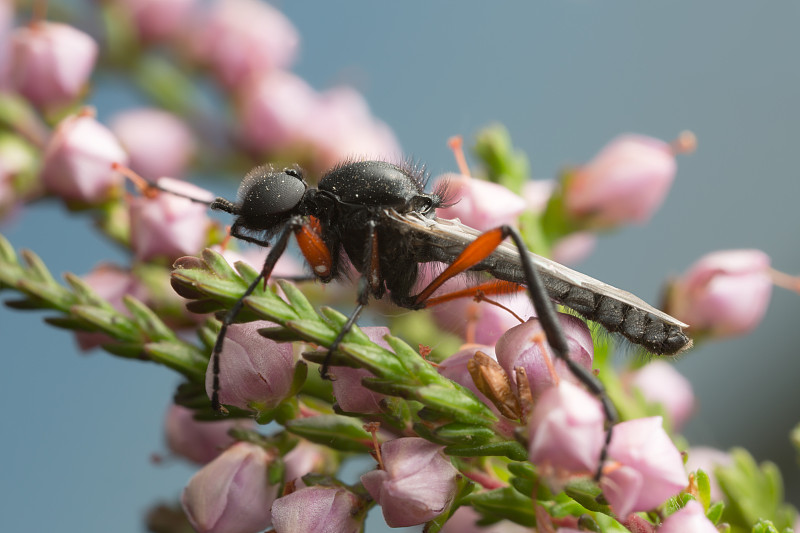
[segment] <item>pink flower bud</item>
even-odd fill
[[[122,185],[122,177],[110,168],[113,162],[127,164],[128,157],[110,130],[95,120],[91,113],[85,112],[67,118],[60,122],[45,149],[41,178],[46,189],[67,201],[74,201],[94,204],[103,202],[113,196]]]
[[[542,214],[545,210],[552,195],[556,188],[556,181],[549,179],[532,179],[525,182],[522,189],[522,196],[526,203],[526,208],[537,214]]]
[[[758,250],[730,250],[710,253],[702,257],[679,279],[671,285],[668,295],[668,312],[690,325],[693,331],[721,337],[745,334],[753,329],[760,323],[767,309],[771,293],[770,260],[766,254]]]
[[[303,143],[308,136],[308,130],[312,127],[318,105],[316,93],[305,81],[291,73],[282,71],[275,71],[266,76],[261,76],[246,86],[239,101],[238,118],[240,125],[240,137],[243,143],[257,152],[274,151],[288,148]]]
[[[363,503],[356,495],[342,487],[331,487],[318,485],[302,488],[274,501],[271,512],[273,525],[276,533],[357,533],[362,530],[363,522],[365,516]]]
[[[385,442],[381,447],[383,469],[374,470],[361,476],[361,481],[365,488],[382,508],[384,518],[389,527],[401,527],[421,524],[434,518],[446,510],[455,496],[458,472],[443,453],[442,447],[417,437],[408,437]]]
[[[0,4],[0,43],[3,43],[0,46],[0,89],[6,89],[11,80],[8,80],[9,72],[10,51],[7,43],[10,39],[10,35],[14,21],[14,3],[7,0],[3,0]]]
[[[694,396],[690,382],[670,364],[661,360],[655,360],[627,376],[626,382],[630,388],[637,390],[648,403],[656,403],[662,406],[668,416],[673,428],[677,430],[687,421],[694,411]]]
[[[154,41],[167,39],[185,27],[186,23],[197,3],[197,0],[172,0],[165,2],[161,0],[116,0],[124,8],[142,40],[149,41]]]
[[[257,75],[265,74],[273,70],[287,67],[294,61],[299,45],[299,37],[296,29],[282,13],[267,3],[255,0],[222,0],[216,3],[211,11],[192,37],[191,47],[195,58],[213,69],[220,81],[227,87],[236,88]]]
[[[251,428],[255,426],[253,419],[233,419],[210,421],[195,420],[193,410],[172,403],[167,411],[164,428],[167,445],[172,452],[198,464],[205,464],[213,460],[225,449],[235,442],[227,433],[234,428]]]
[[[597,243],[597,239],[593,233],[587,232],[575,232],[557,241],[553,246],[551,251],[551,255],[554,260],[565,265],[573,265],[579,263],[588,257],[593,251]]]
[[[700,468],[709,476],[710,486],[710,497],[712,501],[718,501],[723,499],[723,493],[720,487],[715,474],[715,469],[719,467],[729,466],[734,461],[729,453],[710,447],[696,446],[689,449],[687,453],[688,457],[684,466],[688,472],[695,472]]]
[[[327,472],[331,473],[331,466],[339,464],[331,456],[336,453],[330,449],[310,442],[302,439],[298,444],[283,457],[285,465],[285,474],[284,478],[286,482],[295,480],[309,473],[323,473]]]
[[[515,368],[522,367],[526,370],[532,393],[536,396],[540,395],[545,389],[556,384],[559,377],[574,382],[578,382],[564,362],[553,355],[538,319],[532,319],[507,331],[498,341],[496,345],[497,360],[514,382],[516,378]],[[571,315],[559,313],[559,320],[567,338],[570,349],[569,358],[591,371],[593,356],[593,342],[587,325],[581,320]],[[546,347],[546,351],[542,352],[542,347]],[[551,372],[554,368],[556,376]]]
[[[338,367],[333,367],[331,371],[335,378],[332,382],[334,396],[339,406],[343,411],[348,412],[367,414],[382,412],[380,401],[386,396],[364,387],[361,382],[362,378],[375,376],[364,368]],[[369,337],[371,341],[388,350],[392,350],[383,337],[392,333],[385,327],[365,327],[361,330]]]
[[[446,219],[459,219],[462,223],[481,231],[489,230],[505,224],[515,225],[517,217],[526,209],[526,200],[501,185],[459,174],[444,174],[438,179],[448,181],[448,193],[453,195],[455,204],[449,207],[437,209],[437,216]]]
[[[663,428],[661,417],[650,417],[623,422],[614,426],[611,441],[608,448],[609,460],[603,468],[603,476],[600,483],[605,497],[618,516],[623,519],[630,513],[640,511],[648,511],[657,507],[667,499],[677,494],[688,485],[688,477],[685,471],[681,455]]]
[[[86,84],[94,66],[98,51],[98,46],[90,36],[66,24],[39,21],[16,29],[11,36],[10,80],[13,88],[40,109],[46,109],[62,106],[75,100]]]
[[[718,529],[715,526],[706,516],[702,505],[694,500],[688,501],[685,507],[667,517],[658,529],[658,533],[683,533],[687,532],[696,533],[718,533]]]
[[[130,271],[111,264],[101,264],[88,274],[83,276],[83,280],[101,297],[108,301],[114,309],[128,316],[129,312],[123,301],[124,295],[130,295],[142,301],[146,301],[149,295],[147,290],[143,283]],[[104,333],[82,332],[76,332],[76,339],[81,350],[88,350],[105,343],[111,342],[111,338]]]
[[[258,333],[258,329],[275,325],[270,322],[257,321],[241,324],[233,324],[228,329],[221,354],[220,391],[220,403],[247,409],[261,410],[275,407],[285,399],[290,391],[294,372],[295,362],[292,343],[277,343],[263,337]],[[209,364],[206,375],[206,392],[211,396],[213,380],[213,364]]]
[[[607,227],[633,222],[641,223],[647,221],[663,202],[676,173],[676,164],[673,149],[669,144],[654,138],[638,135],[625,135],[613,140],[591,161],[576,171],[574,176],[565,183],[565,200],[567,209],[573,217],[583,220],[594,226]]]
[[[598,400],[582,389],[567,381],[563,381],[556,387],[550,387],[539,397],[529,421],[529,459],[543,470],[546,476],[556,485],[563,483],[574,474],[591,475],[596,470],[605,438],[604,424],[605,420],[602,408]]]
[[[279,487],[268,484],[267,470],[274,458],[261,447],[245,442],[240,442],[230,447],[191,478],[182,495],[181,502],[187,517],[198,533],[252,533],[266,529],[271,524],[270,509]]]
[[[187,125],[178,117],[168,112],[152,108],[140,108],[126,111],[115,116],[111,123],[111,129],[126,149],[130,157],[130,168],[148,180],[154,180],[163,176],[180,177],[184,175],[194,150],[193,134]]]
[[[154,197],[136,196],[129,201],[129,212],[131,228],[131,246],[137,259],[146,261],[156,257],[166,257],[173,260],[179,257],[198,253],[206,243],[210,222],[205,205],[162,191]],[[213,195],[207,191],[189,183],[167,178],[157,180],[158,185],[179,193],[203,200],[213,199]]]
[[[365,99],[360,93],[349,87],[335,87],[320,94],[314,112],[314,122],[307,129],[308,141],[313,149],[317,168],[327,170],[344,160],[353,158],[374,159],[398,163],[402,161],[402,151],[391,129],[372,115]]]

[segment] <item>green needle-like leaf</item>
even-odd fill
[[[175,334],[152,310],[139,300],[127,294],[123,299],[123,303],[130,312],[139,329],[152,341],[168,341],[177,339]]]
[[[372,435],[362,428],[363,423],[359,419],[333,414],[291,420],[286,423],[286,427],[290,432],[314,442],[342,451],[365,452],[371,449]]]
[[[464,498],[464,503],[472,506],[486,518],[501,520],[506,519],[528,527],[535,527],[536,520],[533,502],[510,487],[471,495]]]

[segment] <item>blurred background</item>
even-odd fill
[[[695,154],[679,157],[677,179],[663,207],[648,225],[629,227],[602,238],[593,254],[578,269],[657,304],[664,279],[679,274],[704,253],[720,249],[757,248],[767,252],[778,270],[800,273],[798,153],[800,134],[799,4],[787,1],[760,3],[737,0],[699,3],[688,0],[665,2],[563,0],[545,3],[427,2],[421,0],[387,3],[355,0],[348,2],[277,2],[301,34],[301,54],[293,70],[319,90],[345,82],[364,93],[374,115],[391,126],[406,153],[426,163],[433,175],[456,169],[446,138],[461,133],[469,145],[478,129],[496,121],[507,127],[516,146],[528,154],[535,178],[552,178],[564,165],[584,163],[616,135],[633,131],[672,141],[684,128],[694,131],[700,143]],[[40,314],[0,310],[3,368],[0,374],[0,399],[6,424],[0,440],[0,529],[6,531],[143,531],[142,515],[154,502],[175,500],[194,469],[174,459],[154,465],[150,455],[165,455],[161,422],[178,378],[156,366],[112,358],[101,352],[78,353],[71,333],[43,326]],[[767,316],[755,332],[745,337],[705,344],[683,356],[675,365],[693,384],[698,411],[683,433],[693,445],[746,448],[760,461],[775,461],[781,468],[791,504],[800,505],[800,474],[788,433],[800,419],[799,295],[775,288]],[[69,217],[58,202],[41,202],[0,227],[15,247],[34,249],[54,272],[86,273],[102,259],[125,259],[121,252],[87,229],[86,219]],[[100,79],[90,99],[102,121],[136,99],[113,79]],[[205,183],[220,195],[233,195],[237,183]],[[93,5],[71,2],[74,7],[91,10]]]

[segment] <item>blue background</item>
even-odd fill
[[[494,120],[507,125],[517,146],[529,154],[536,177],[551,177],[564,164],[585,162],[616,134],[633,131],[671,140],[683,129],[692,129],[700,139],[697,154],[680,158],[677,180],[664,206],[647,226],[626,228],[602,239],[596,252],[579,267],[584,272],[655,302],[664,278],[679,273],[706,251],[754,246],[767,252],[778,269],[800,273],[798,179],[800,73],[797,60],[799,4],[787,0],[770,2],[673,0],[668,2],[562,0],[557,2],[361,2],[290,2],[280,5],[302,34],[302,57],[294,70],[320,89],[345,81],[364,91],[374,112],[394,129],[407,153],[426,162],[434,174],[456,168],[444,141],[453,134],[469,136]],[[4,414],[0,451],[0,531],[142,532],[142,512],[158,500],[175,500],[193,469],[174,461],[158,466],[150,464],[150,453],[163,453],[162,418],[177,379],[157,366],[116,359],[102,353],[78,354],[70,333],[43,326],[40,315],[0,309],[1,366],[0,399]],[[699,412],[684,432],[692,443],[719,447],[744,446],[758,459],[780,462],[792,503],[800,504],[800,478],[787,432],[800,420],[800,372],[798,315],[800,296],[776,288],[766,320],[751,336],[701,346],[676,363],[679,370],[694,383]],[[65,217],[61,206],[48,202],[26,210],[0,229],[17,248],[28,247],[39,253],[54,272],[86,273],[101,259],[125,258],[88,229],[86,219]],[[98,87],[93,98],[103,120],[122,104],[113,83]],[[218,193],[231,195],[235,185],[212,185]]]

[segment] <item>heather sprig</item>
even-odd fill
[[[328,361],[328,351],[348,320],[334,306],[355,301],[355,293],[338,285],[296,285],[279,278],[301,276],[299,267],[272,270],[271,278],[257,285],[228,329],[217,373],[209,363],[224,317],[258,277],[265,253],[250,264],[207,213],[215,195],[174,178],[195,173],[238,174],[251,164],[303,165],[311,187],[319,176],[355,154],[399,162],[401,150],[392,130],[370,112],[363,95],[346,86],[318,90],[289,69],[298,54],[299,32],[279,10],[256,0],[193,1],[109,0],[100,6],[104,36],[91,36],[65,23],[45,20],[42,10],[14,28],[14,7],[0,2],[0,218],[9,217],[35,199],[49,197],[95,221],[98,231],[130,253],[130,265],[101,265],[84,278],[68,273],[60,284],[34,252],[17,252],[0,234],[0,289],[17,294],[9,307],[52,311],[48,324],[75,331],[83,350],[98,344],[111,355],[165,365],[182,376],[164,425],[170,452],[203,466],[184,489],[182,513],[162,507],[160,516],[178,517],[162,531],[178,531],[189,525],[202,532],[361,531],[366,511],[378,505],[390,527],[425,523],[428,533],[476,531],[477,526],[520,526],[558,532],[787,531],[796,519],[796,509],[785,503],[780,475],[773,464],[759,464],[743,449],[704,455],[674,434],[695,406],[690,385],[663,362],[617,371],[611,361],[611,342],[592,334],[582,319],[560,315],[573,362],[600,379],[622,418],[611,434],[597,394],[590,394],[561,361],[553,362],[547,340],[527,301],[520,306],[506,293],[489,302],[455,301],[376,327],[350,329]],[[695,138],[686,132],[671,143],[639,135],[621,135],[586,163],[563,170],[554,180],[532,180],[528,159],[500,124],[478,133],[473,150],[478,162],[472,173],[458,148],[459,174],[450,174],[450,191],[462,200],[436,212],[485,231],[506,224],[519,228],[530,249],[562,261],[588,255],[601,232],[648,220],[660,206],[677,174],[676,155],[694,150]],[[709,254],[666,288],[667,311],[690,324],[696,342],[747,333],[761,321],[774,283],[796,288],[796,280],[774,271],[762,251],[744,250]],[[157,106],[122,112],[105,125],[85,102],[99,70],[123,75]],[[370,454],[376,465],[349,487],[335,477],[346,457]],[[212,391],[217,391],[230,416],[222,419],[211,407]],[[329,363],[334,383],[321,379],[318,363]],[[206,86],[214,86],[216,102],[206,106]],[[421,341],[417,350],[399,337]]]
[[[191,381],[202,382],[209,357],[200,348],[179,338],[174,330],[164,323],[154,311],[133,296],[125,296],[124,303],[130,316],[115,309],[78,276],[69,273],[65,274],[66,286],[57,282],[41,259],[34,253],[28,250],[20,251],[21,261],[6,238],[0,234],[0,289],[13,289],[21,294],[22,298],[5,302],[10,307],[29,310],[47,309],[59,312],[59,316],[45,318],[46,322],[54,326],[70,330],[103,332],[114,341],[104,343],[101,347],[111,354],[127,358],[149,360],[172,368]]]

